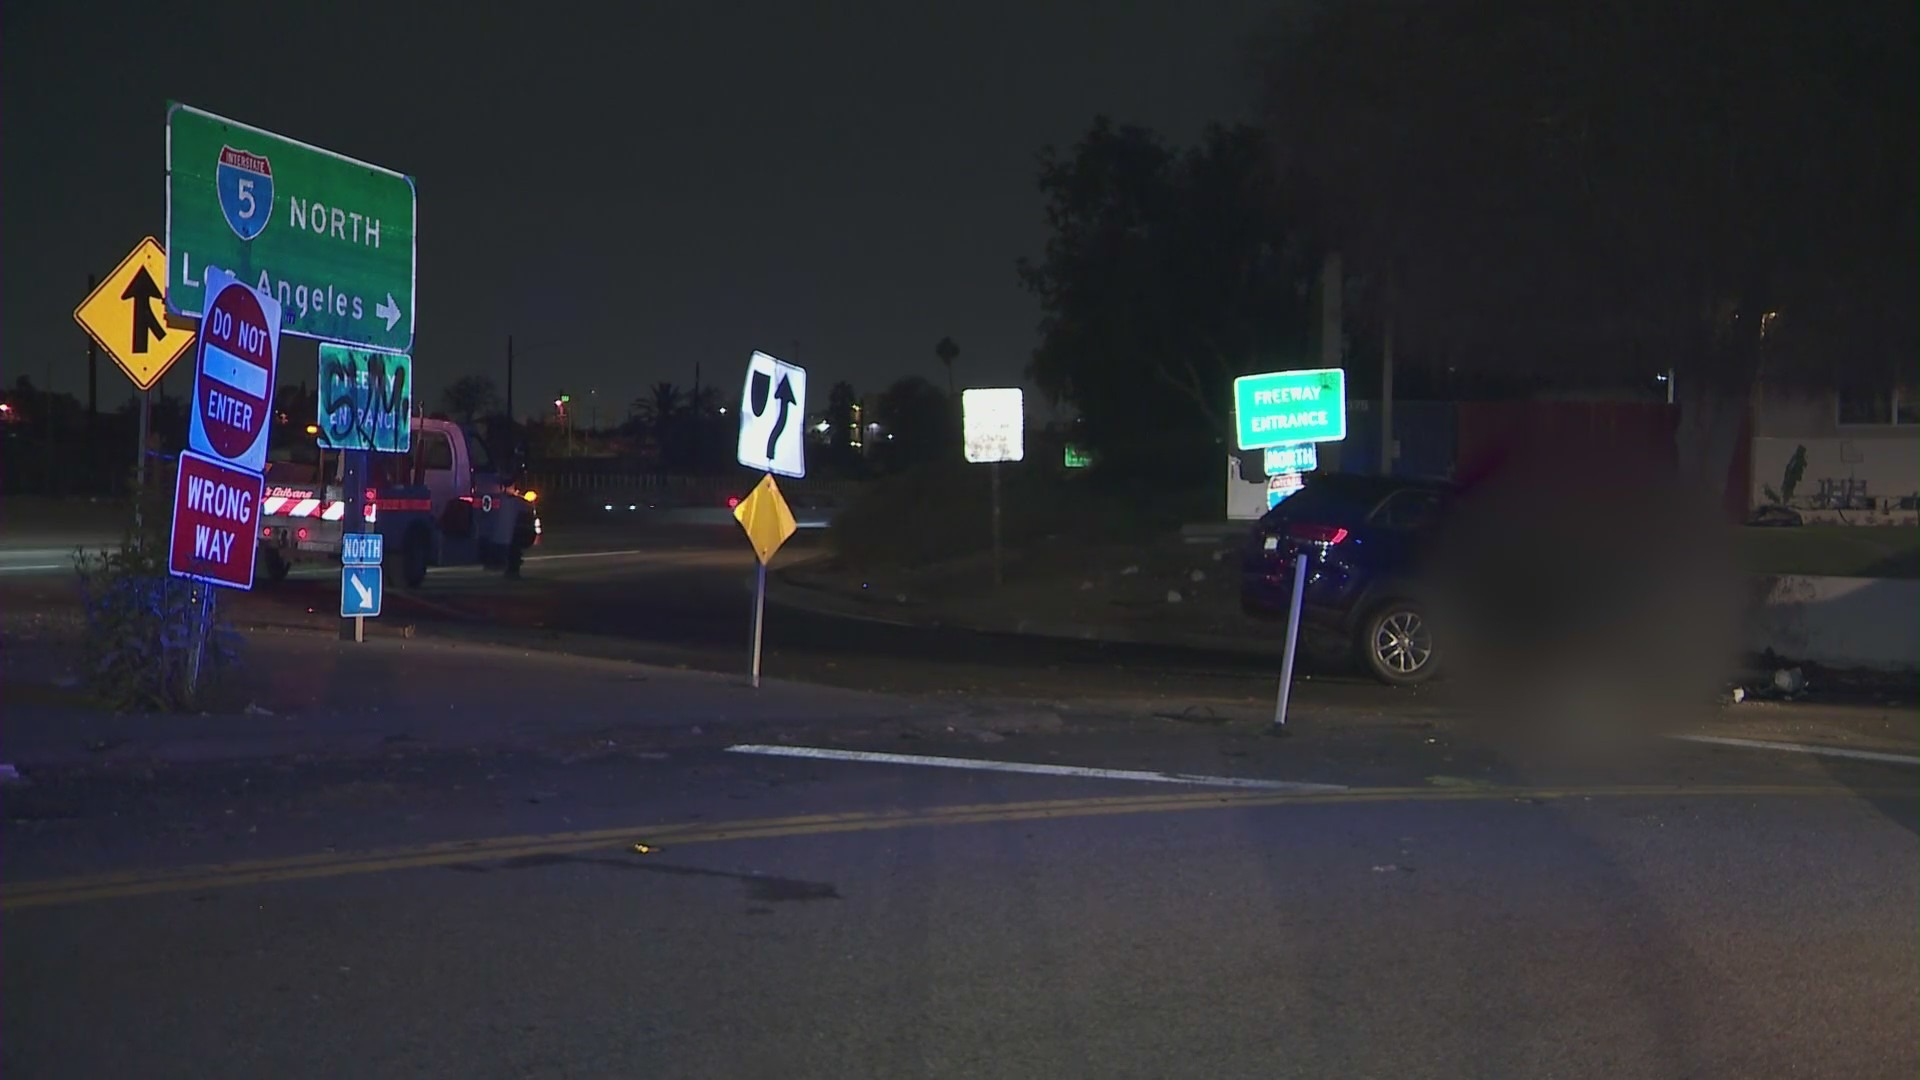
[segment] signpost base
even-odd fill
[[[1272,734],[1286,735],[1286,720],[1300,628],[1303,595],[1307,573],[1307,554],[1301,551],[1296,557],[1293,587],[1290,599],[1286,638]]]

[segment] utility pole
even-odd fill
[[[1342,258],[1338,251],[1330,251],[1324,256],[1321,274],[1321,361],[1323,368],[1341,367],[1343,336],[1342,287],[1343,281]]]
[[[108,479],[108,475],[100,475],[102,460],[97,447],[98,427],[97,344],[89,333],[87,346],[88,354],[88,413],[85,427],[88,463],[88,482],[92,484]],[[96,276],[89,273],[87,296],[91,296],[96,286]]]
[[[51,354],[48,358],[46,380],[41,395],[41,409],[46,435],[46,479],[48,496],[63,494],[56,490],[57,469],[56,462],[58,458],[57,443],[58,435],[52,384],[54,362]]]
[[[1390,286],[1389,287],[1388,310],[1384,325],[1382,345],[1382,372],[1380,454],[1380,476],[1390,476],[1393,471],[1394,446],[1395,442],[1393,431],[1394,387],[1394,323]]]
[[[1343,273],[1341,252],[1329,251],[1324,254],[1320,277],[1320,297],[1321,315],[1320,338],[1320,368],[1342,368],[1343,338],[1343,318],[1342,303]],[[1322,466],[1332,468],[1340,468],[1338,444],[1330,444],[1334,459],[1331,463],[1322,459]]]
[[[88,392],[89,436],[92,435],[91,425],[92,419],[98,413],[97,386],[97,345],[90,334],[88,340]],[[96,277],[89,273],[88,280],[88,297],[96,287]]]
[[[505,412],[510,422],[515,420],[513,408],[514,386],[514,346],[513,337],[510,333],[507,338],[507,358],[505,392]]]

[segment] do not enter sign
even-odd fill
[[[211,298],[202,316],[190,425],[190,444],[196,451],[257,473],[264,465],[272,406],[281,318],[280,305],[269,295],[260,293],[225,273],[208,268],[206,286]]]

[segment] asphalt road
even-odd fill
[[[1910,1077],[1918,1066],[1915,806],[1910,772],[1675,747],[1664,750],[1660,791],[1555,782],[1449,789],[1403,782],[1435,766],[1412,741],[1389,746],[1390,782],[1340,790],[1243,790],[748,756],[711,749],[567,760],[498,755],[168,770],[152,777],[82,776],[5,789],[7,868],[0,933],[10,1000],[0,1020],[0,1069],[16,1077],[1166,1077]],[[1128,749],[1038,738],[993,746],[998,758],[1117,765]],[[1204,755],[1208,737],[1166,734],[1129,752],[1166,760]],[[1380,767],[1378,746],[1316,778],[1362,780]],[[1286,761],[1272,756],[1233,768],[1284,778]],[[916,753],[978,755],[979,747],[918,745]]]
[[[0,1071],[11,1077],[980,1077],[1275,1076],[1910,1077],[1920,1066],[1920,867],[1911,769],[1671,742],[1631,743],[1604,756],[1536,756],[1421,717],[1433,699],[1330,674],[1310,679],[1297,697],[1316,724],[1292,740],[1196,721],[1266,709],[1274,682],[1267,662],[1229,654],[1034,640],[834,619],[775,606],[768,618],[769,674],[982,702],[1029,698],[1132,717],[1048,734],[846,737],[822,747],[1076,769],[1187,773],[1182,783],[744,755],[713,745],[568,751],[489,751],[51,773],[0,788],[0,960],[10,992],[0,1019]],[[752,562],[729,527],[667,529],[632,520],[555,530],[517,583],[475,571],[436,572],[419,595],[394,594],[378,631],[519,638],[673,664],[737,671],[744,662]],[[338,573],[316,570],[229,605],[235,619],[328,625]],[[0,601],[11,613],[58,604],[70,587],[57,571],[0,576]]]

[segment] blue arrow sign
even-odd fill
[[[341,617],[378,617],[381,613],[383,589],[383,570],[377,566],[344,566],[342,570]]]

